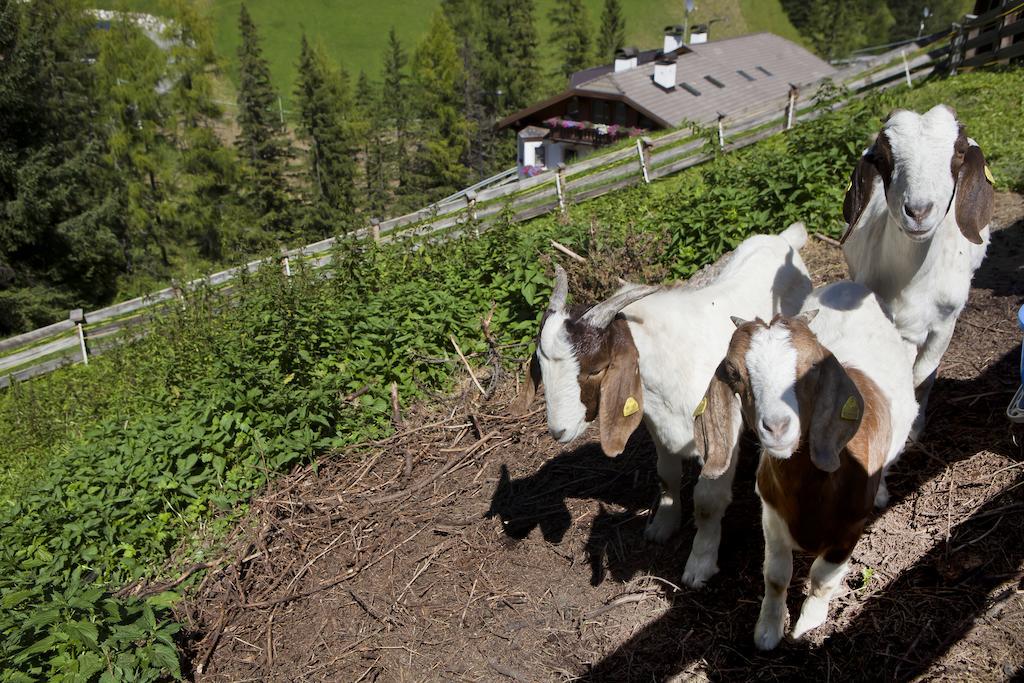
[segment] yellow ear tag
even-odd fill
[[[860,418],[860,409],[854,397],[850,395],[844,404],[841,410],[841,418],[845,420],[853,421]]]
[[[694,418],[698,417],[704,413],[707,407],[708,401],[707,396],[705,396],[698,405],[695,409],[693,415]]]
[[[850,180],[846,189],[846,192],[849,192],[852,188],[852,180]]]
[[[627,417],[639,411],[639,407],[638,403],[634,397],[630,396],[626,399],[623,409],[623,416]]]
[[[984,171],[985,175],[989,182],[994,185],[994,178],[991,172],[989,167],[985,164]]]

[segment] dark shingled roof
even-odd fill
[[[653,83],[655,61],[643,63],[632,69],[615,74],[611,65],[584,70],[573,75],[569,89],[559,95],[512,114],[499,123],[499,127],[513,125],[533,112],[560,100],[573,96],[593,96],[625,101],[661,125],[674,128],[686,121],[705,123],[716,120],[719,112],[726,114],[738,113],[766,100],[785,97],[791,83],[800,86],[834,74],[834,68],[802,47],[771,33],[758,33],[733,38],[686,46],[676,60],[676,87],[668,91]]]

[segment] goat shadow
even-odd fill
[[[819,645],[783,643],[775,652],[762,654],[753,647],[752,636],[762,593],[761,562],[763,555],[758,499],[753,491],[756,445],[745,438],[734,488],[734,500],[724,519],[719,573],[701,592],[685,589],[672,596],[673,606],[584,672],[581,681],[669,680],[697,664],[715,680],[781,677],[822,680],[906,680],[923,674],[987,614],[991,591],[1012,576],[1019,577],[1024,553],[1024,469],[1017,467],[1015,481],[949,530],[949,543],[942,539],[884,589],[867,597],[855,618]],[[644,541],[642,511],[652,506],[658,491],[653,444],[641,426],[618,459],[606,458],[597,444],[588,444],[554,457],[530,476],[513,480],[504,466],[488,515],[501,517],[510,538],[523,539],[538,526],[546,541],[560,543],[573,522],[566,501],[575,497],[602,502],[586,543],[592,586],[609,578],[622,583],[642,572],[677,580],[692,542],[692,491],[698,472],[695,462],[683,472],[683,529],[665,546],[656,549]],[[939,378],[934,388],[922,447],[909,449],[888,477],[891,506],[916,493],[924,483],[943,474],[950,465],[975,455],[982,448],[1022,462],[1022,428],[1010,426],[1003,413],[1019,375],[1019,345],[970,380]],[[1024,280],[1017,277],[1024,252],[1023,220],[993,234],[990,255],[976,275],[974,285],[1004,298],[1024,295]],[[797,554],[789,597],[791,619],[800,600],[809,560]],[[1024,680],[1024,668],[998,672],[1014,680]],[[607,511],[603,504],[619,506],[622,511]]]

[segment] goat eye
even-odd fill
[[[588,377],[592,379],[597,378],[604,374],[608,366],[600,369],[589,373]]]

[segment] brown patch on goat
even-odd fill
[[[858,369],[842,366],[802,320],[775,316],[770,325],[787,325],[797,352],[796,391],[802,433],[799,448],[786,460],[763,455],[757,474],[759,496],[784,519],[794,540],[804,551],[824,555],[829,562],[840,563],[850,555],[871,513],[891,435],[889,402],[874,382]],[[750,427],[756,416],[745,358],[754,331],[767,325],[761,320],[742,324],[733,335],[726,358],[721,362],[708,390],[708,408],[696,418],[695,437],[705,456],[704,476],[716,476],[727,469],[733,449],[731,426],[733,394],[739,396],[743,417]],[[824,471],[812,458],[814,439],[838,439],[838,467],[833,471]],[[856,397],[860,415],[856,422],[841,417],[841,407],[851,395]]]
[[[980,148],[976,146],[968,146],[954,176],[956,184],[955,214],[957,225],[965,238],[975,244],[982,244],[983,240],[980,233],[991,221],[994,203],[994,189],[986,174],[986,161]],[[954,152],[955,160],[960,152]]]
[[[887,192],[892,179],[893,163],[891,144],[884,130],[877,137],[873,145],[859,160],[852,174],[849,187],[844,198],[843,207],[843,216],[849,226],[840,241],[844,243],[871,199],[875,178],[881,176],[884,188]]]
[[[639,371],[638,354],[627,321],[619,317],[602,330],[575,318],[565,322],[567,332],[580,366],[579,381],[581,402],[585,405],[587,422],[600,417],[600,433],[602,448],[607,455],[614,456],[622,452],[629,437],[642,420],[643,397]],[[623,408],[630,397],[637,403],[637,409],[626,416]]]

